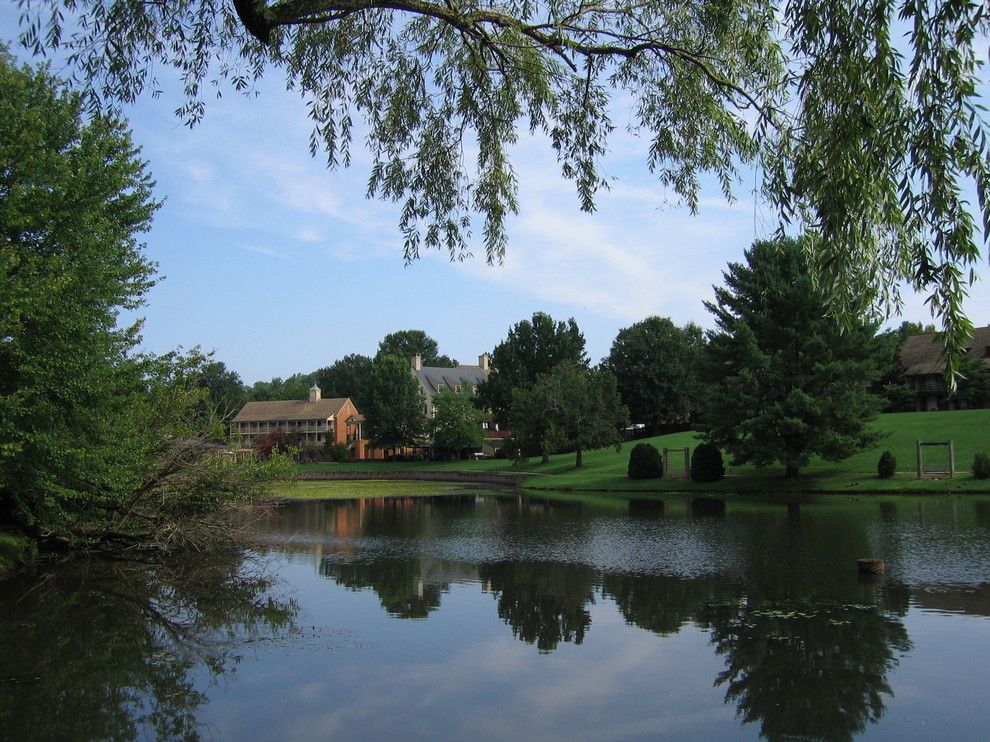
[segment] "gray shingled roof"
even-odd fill
[[[929,333],[907,337],[901,349],[900,358],[906,376],[918,376],[943,373],[945,369],[945,360],[942,354],[943,350],[938,334]],[[968,347],[970,355],[974,358],[983,360],[985,364],[990,365],[990,325],[983,327],[975,328]]]
[[[454,390],[455,385],[459,384],[463,386],[475,386],[488,379],[488,372],[480,366],[461,365],[456,367],[422,367],[420,371],[412,370],[419,380],[422,390],[431,397],[435,396],[440,389]]]
[[[313,402],[306,400],[291,400],[247,402],[232,422],[254,422],[311,420],[315,419],[324,420],[336,415],[347,402],[347,398],[320,399]]]

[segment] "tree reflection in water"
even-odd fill
[[[716,677],[716,684],[726,686],[726,701],[736,703],[738,716],[747,723],[759,723],[761,736],[769,739],[802,738],[847,740],[866,729],[866,724],[878,721],[885,711],[884,697],[892,694],[886,675],[897,662],[896,652],[907,652],[911,646],[902,622],[878,605],[834,602],[825,600],[765,601],[743,599],[707,606],[700,624],[711,629],[711,641],[717,653],[725,658],[725,670]]]
[[[382,606],[389,614],[399,618],[424,618],[440,606],[441,595],[449,589],[449,584],[423,580],[424,571],[420,560],[405,558],[383,558],[371,562],[355,563],[338,563],[327,559],[321,560],[319,568],[320,574],[334,580],[338,585],[354,591],[370,588],[378,595]]]
[[[522,641],[536,645],[541,652],[552,652],[561,641],[581,644],[591,623],[591,616],[586,606],[594,603],[596,571],[582,565],[521,561],[479,564],[479,576],[496,596],[498,616],[509,625],[515,637]]]
[[[204,684],[230,671],[241,660],[236,650],[247,642],[276,638],[292,631],[297,605],[273,593],[274,582],[237,550],[168,566],[116,561],[84,560],[61,564],[47,573],[10,578],[0,596],[0,686],[0,728],[7,739],[61,739],[68,723],[78,739],[132,739],[141,735],[159,738],[199,738],[196,710],[206,701]]]

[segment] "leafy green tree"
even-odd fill
[[[761,467],[779,462],[785,466],[787,477],[795,477],[813,454],[829,460],[841,460],[874,443],[879,437],[868,429],[868,423],[875,415],[880,401],[867,390],[877,374],[873,345],[874,327],[864,323],[842,329],[823,312],[825,298],[808,273],[806,257],[798,240],[788,239],[772,242],[756,242],[745,254],[746,264],[730,263],[724,277],[726,286],[715,289],[715,302],[705,302],[719,329],[711,335],[709,344],[713,389],[706,440],[731,454],[733,464],[751,462]]]
[[[597,369],[587,369],[574,363],[561,363],[545,374],[539,375],[532,386],[514,389],[510,424],[515,435],[527,443],[539,445],[546,461],[551,452],[574,450],[575,454],[575,468],[581,468],[583,451],[615,446],[618,452],[620,441],[619,431],[628,419],[627,411],[620,401],[615,379],[610,373]]]
[[[275,377],[269,381],[258,381],[248,389],[248,400],[254,401],[303,400],[308,399],[309,389],[315,381],[315,372],[310,374],[300,373],[294,374],[284,380],[280,377]]]
[[[138,339],[139,324],[117,326],[119,310],[137,307],[153,282],[153,267],[135,236],[147,230],[159,203],[152,197],[153,182],[123,122],[99,115],[84,121],[81,97],[68,92],[44,70],[18,69],[7,53],[0,50],[0,442],[0,521],[40,529],[66,527],[81,510],[121,497],[132,477],[131,462],[121,459],[117,441],[120,422],[142,380],[142,363],[128,356]]]
[[[222,361],[206,361],[201,367],[195,384],[200,388],[206,390],[207,395],[202,407],[202,414],[206,422],[214,422],[225,428],[247,401],[248,391],[237,372],[228,369]]]
[[[457,365],[457,361],[439,353],[437,341],[421,330],[404,330],[394,332],[385,336],[379,344],[376,358],[386,355],[392,355],[404,358],[408,362],[411,356],[418,354],[422,357],[423,366],[453,367]]]
[[[408,361],[396,356],[385,355],[374,360],[365,388],[366,400],[366,420],[365,429],[373,445],[380,448],[408,447],[419,443],[425,429],[425,417],[423,396],[418,383],[411,373]]]
[[[369,357],[359,354],[348,354],[331,365],[314,372],[315,382],[321,389],[324,398],[350,398],[360,412],[364,410],[364,386],[371,371],[372,361]]]
[[[482,425],[487,419],[487,415],[473,404],[472,397],[465,393],[458,393],[448,390],[441,390],[433,399],[435,413],[433,419],[429,421],[428,431],[432,438],[434,449],[458,454],[465,449],[475,449],[481,447],[484,441],[484,433]]]
[[[210,460],[197,419],[209,390],[198,385],[207,371],[201,354],[153,356],[135,355],[139,325],[120,322],[120,310],[137,308],[153,281],[153,264],[145,258],[137,236],[147,229],[158,204],[153,197],[151,179],[122,121],[99,114],[84,118],[82,100],[42,70],[18,69],[6,53],[0,51],[0,526],[15,527],[35,537],[112,546],[154,546],[165,548],[217,540],[214,516],[223,504],[252,495],[267,470],[252,465],[228,466]]]
[[[680,329],[669,319],[654,316],[620,330],[603,365],[616,377],[622,401],[628,408],[633,421],[656,427],[663,424],[686,422],[696,419],[705,399],[701,382],[703,356],[705,343],[702,329],[691,323]]]
[[[247,93],[273,68],[310,101],[311,152],[324,150],[329,168],[350,165],[352,140],[365,141],[372,152],[368,195],[398,201],[405,259],[416,259],[422,247],[446,249],[456,259],[472,251],[467,237],[480,214],[487,261],[500,262],[506,246],[507,217],[518,210],[516,174],[509,154],[522,126],[547,137],[585,212],[594,210],[617,104],[629,107],[621,117],[648,142],[646,162],[662,184],[695,211],[703,172],[712,175],[727,194],[736,186],[740,162],[763,166],[763,194],[792,226],[805,231],[809,264],[834,309],[851,324],[874,301],[889,305],[901,278],[927,293],[947,330],[946,345],[957,359],[971,328],[961,309],[970,267],[980,259],[980,224],[990,223],[990,166],[986,123],[980,101],[983,40],[990,26],[986,4],[961,0],[876,2],[871,0],[795,0],[782,9],[770,0],[734,3],[623,3],[401,0],[204,0],[165,4],[95,0],[84,5],[66,0],[22,0],[22,43],[37,53],[61,53],[94,98],[128,102],[159,85],[158,69],[175,69],[187,98],[177,113],[190,125],[201,119],[214,82]]]
[[[499,424],[508,426],[508,418],[513,402],[513,389],[530,386],[539,375],[548,372],[560,363],[569,362],[581,367],[587,367],[588,361],[585,351],[585,340],[574,319],[570,318],[567,322],[555,322],[550,315],[537,311],[532,317],[532,321],[523,320],[510,328],[507,338],[494,349],[490,359],[493,370],[487,381],[479,385],[477,400],[478,404],[491,412]]]

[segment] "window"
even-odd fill
[[[454,387],[454,391],[459,394],[462,390],[462,386],[460,384],[456,384]]]

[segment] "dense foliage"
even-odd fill
[[[321,390],[323,398],[349,398],[360,412],[365,408],[364,399],[364,385],[371,370],[372,361],[369,357],[359,354],[348,354],[326,367],[320,369],[313,373],[314,382]]]
[[[398,202],[406,259],[416,259],[422,247],[445,249],[457,259],[474,249],[468,239],[480,214],[483,250],[489,262],[501,261],[506,246],[507,216],[518,209],[516,175],[510,151],[524,129],[546,138],[559,160],[563,177],[575,182],[581,209],[592,212],[597,192],[608,181],[602,166],[616,119],[644,140],[644,157],[664,188],[696,210],[704,173],[728,193],[737,186],[740,163],[757,163],[764,175],[762,193],[793,228],[805,231],[808,263],[832,308],[853,325],[871,303],[895,304],[902,280],[923,290],[948,331],[945,342],[958,359],[971,325],[962,314],[962,299],[980,254],[981,224],[990,223],[990,156],[980,92],[983,86],[982,50],[990,19],[985,3],[968,0],[793,0],[781,6],[770,0],[734,0],[712,3],[483,0],[458,3],[430,0],[192,0],[178,3],[46,0],[22,0],[22,43],[36,53],[58,52],[94,98],[127,102],[162,85],[157,70],[176,70],[187,100],[177,112],[189,124],[200,120],[216,85],[254,94],[256,82],[273,68],[306,97],[313,126],[310,150],[325,152],[329,167],[348,166],[355,138],[370,147],[369,195]]]
[[[0,53],[0,525],[16,527],[35,537],[68,542],[155,543],[169,545],[194,539],[203,518],[231,499],[250,496],[263,470],[208,460],[212,449],[204,442],[203,409],[211,389],[202,381],[216,371],[200,355],[151,357],[134,354],[140,324],[121,323],[120,310],[138,307],[153,281],[153,264],[144,257],[137,235],[147,230],[158,204],[152,194],[153,183],[122,121],[104,116],[85,117],[79,96],[68,92],[44,70],[18,69],[5,53]]]
[[[633,422],[648,424],[656,431],[659,425],[675,423],[686,423],[696,419],[704,406],[705,397],[700,378],[701,364],[705,346],[702,330],[693,323],[679,329],[670,319],[653,316],[619,331],[604,365],[616,377],[623,403],[628,407]]]
[[[690,478],[696,482],[712,482],[724,479],[725,471],[722,454],[718,447],[710,443],[704,442],[694,448],[690,464]]]
[[[884,451],[879,458],[877,468],[878,477],[881,479],[888,479],[894,476],[897,464],[896,459],[890,451]]]
[[[565,322],[555,322],[548,314],[537,312],[532,315],[532,321],[522,320],[510,329],[506,339],[497,346],[491,355],[491,363],[493,370],[487,381],[479,385],[477,398],[479,406],[489,410],[500,425],[508,426],[510,411],[513,405],[513,389],[529,387],[540,374],[545,374],[561,363],[569,363],[586,369],[588,363],[585,351],[585,340],[573,318]]]
[[[513,434],[523,449],[538,448],[546,461],[552,452],[575,451],[575,467],[581,467],[583,451],[615,446],[619,450],[620,441],[619,432],[628,420],[627,409],[621,404],[614,377],[607,372],[596,369],[590,370],[579,364],[565,362],[538,376],[532,384],[514,388],[510,417],[510,424]]]
[[[374,446],[381,448],[407,447],[420,443],[425,430],[425,416],[423,395],[418,382],[410,372],[408,359],[388,355],[375,358],[365,388],[366,410],[362,411],[366,417],[365,431]]]
[[[657,479],[663,475],[661,453],[650,443],[639,443],[634,446],[630,453],[627,469],[627,476],[631,479]]]
[[[990,455],[981,452],[976,454],[975,454],[972,466],[972,470],[973,476],[977,479],[986,479],[990,478]]]
[[[376,358],[386,355],[394,355],[408,360],[414,355],[420,355],[423,366],[452,367],[457,366],[457,361],[439,353],[438,342],[421,330],[405,330],[394,332],[386,335],[379,344]]]
[[[761,467],[777,462],[784,464],[788,478],[795,476],[814,454],[829,460],[840,460],[874,443],[878,437],[866,425],[876,414],[880,400],[867,391],[877,372],[873,343],[874,327],[863,322],[842,328],[824,313],[825,296],[809,275],[805,254],[797,240],[789,239],[776,242],[758,242],[745,252],[745,264],[731,263],[724,274],[725,286],[715,289],[715,302],[705,302],[719,328],[710,336],[709,351],[713,388],[706,439],[731,454],[733,464],[751,462]]]
[[[446,389],[441,391],[433,398],[434,416],[429,422],[428,430],[432,438],[434,451],[459,456],[462,451],[481,448],[484,440],[484,432],[482,425],[487,419],[487,415],[476,407],[468,393],[457,393]]]

